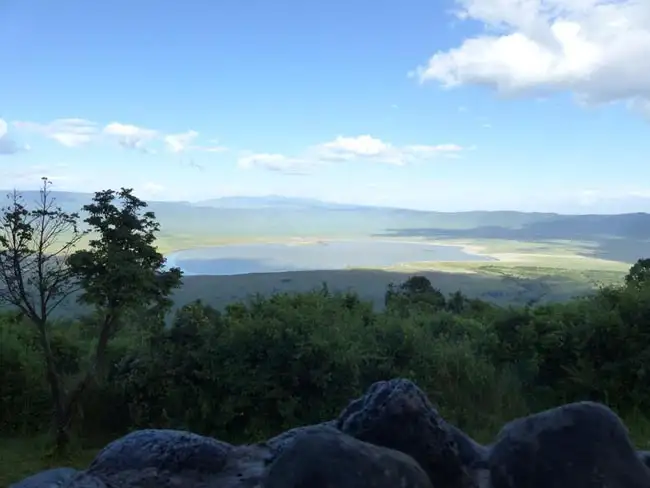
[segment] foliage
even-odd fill
[[[2,343],[7,377],[3,383],[2,398],[12,401],[18,393],[17,388],[26,388],[30,380],[40,386],[45,378],[50,390],[49,406],[53,407],[57,449],[65,448],[69,441],[69,430],[81,398],[93,381],[101,381],[106,361],[109,340],[114,336],[125,317],[144,311],[159,318],[171,304],[168,296],[180,283],[181,274],[179,269],[163,270],[164,258],[153,246],[158,226],[153,213],[139,214],[146,205],[126,189],[116,192],[110,190],[96,193],[92,203],[85,206],[87,230],[95,234],[87,249],[73,250],[83,235],[77,228],[78,214],[68,214],[56,206],[49,190],[49,182],[45,177],[39,200],[33,210],[27,209],[16,190],[9,196],[11,204],[0,215],[0,298],[17,309],[25,321],[35,326],[36,338],[19,329],[23,325],[20,320],[13,321],[15,330],[5,331],[8,341]],[[83,373],[81,365],[89,355],[89,345],[72,342],[67,349],[60,347],[60,337],[71,338],[63,326],[55,327],[51,312],[75,291],[79,291],[77,300],[93,307],[100,327],[95,327],[93,354]],[[6,346],[22,341],[28,346],[26,360],[21,362],[26,353]],[[14,428],[27,427],[27,419],[12,419],[9,424]],[[43,393],[39,391],[37,404],[46,411]],[[36,354],[44,359],[45,371],[39,371]],[[47,416],[39,409],[40,415],[32,418],[32,422]],[[20,414],[20,403],[11,407]]]
[[[197,300],[179,309],[169,327],[161,327],[154,316],[144,314],[126,325],[107,350],[110,366],[105,378],[92,384],[80,403],[79,435],[103,439],[135,428],[154,427],[186,428],[234,441],[259,440],[294,426],[333,418],[349,399],[361,393],[371,382],[398,376],[411,378],[422,386],[450,421],[482,438],[512,417],[562,402],[586,399],[604,401],[624,415],[633,415],[650,408],[647,365],[650,358],[650,284],[637,280],[633,286],[603,288],[597,295],[560,304],[502,308],[455,293],[441,301],[436,289],[419,278],[391,288],[400,296],[381,312],[351,293],[333,293],[325,287],[309,293],[253,297],[218,311]],[[47,413],[47,396],[35,341],[16,318],[6,314],[1,322],[0,403],[9,420],[0,425],[4,434],[38,432]],[[56,324],[56,359],[72,375],[95,345],[91,317],[77,322]]]
[[[60,304],[77,290],[78,282],[67,263],[70,253],[84,235],[77,229],[78,214],[68,213],[57,207],[49,189],[50,181],[43,177],[43,184],[34,207],[29,210],[20,194],[15,191],[9,195],[9,205],[2,209],[0,216],[0,304],[13,306],[37,332],[39,351],[45,365],[45,370],[41,378],[46,378],[50,393],[50,404],[53,408],[59,446],[65,444],[72,405],[62,382],[60,364],[57,364],[53,343],[50,317]]]

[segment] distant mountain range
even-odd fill
[[[640,255],[650,255],[650,214],[640,213],[593,215],[569,215],[508,211],[435,212],[383,207],[341,204],[306,198],[294,198],[270,195],[260,197],[240,196],[225,197],[197,202],[149,201],[149,208],[158,216],[164,236],[182,236],[189,239],[210,236],[241,238],[328,237],[348,237],[365,236],[411,238],[454,239],[469,241],[479,239],[494,239],[541,242],[555,240],[593,242],[598,256],[633,262]],[[78,211],[93,198],[90,193],[52,192],[58,204],[67,211]],[[25,202],[31,203],[39,198],[38,191],[22,192]]]
[[[384,208],[366,205],[358,205],[329,202],[317,199],[290,197],[275,195],[265,196],[229,196],[192,202],[186,201],[163,201],[151,200],[147,203],[153,206],[179,206],[206,207],[224,209],[257,209],[272,208],[295,209],[319,209],[342,210],[354,210]],[[90,201],[94,194],[78,192],[52,191],[52,195],[60,206],[67,208],[74,205],[76,210]],[[39,191],[20,191],[25,201],[30,203],[39,199]],[[3,196],[9,194],[13,190],[0,190],[0,201],[4,202]]]
[[[266,196],[235,196],[223,197],[200,201],[192,204],[195,206],[204,206],[216,208],[243,209],[277,208],[306,209],[354,210],[358,210],[372,208],[378,208],[365,205],[357,205],[328,202],[316,199],[304,198],[288,197],[276,195],[270,195]]]
[[[548,212],[531,212],[503,210],[484,210],[449,212],[445,212],[422,210],[394,207],[339,203],[310,198],[289,197],[278,195],[267,195],[265,196],[229,196],[192,202],[186,201],[168,201],[150,200],[148,205],[158,208],[177,208],[204,207],[216,209],[249,210],[277,209],[294,210],[332,210],[369,211],[373,212],[384,211],[414,214],[445,215],[461,217],[479,216],[492,220],[488,216],[499,216],[498,220],[507,219],[523,223],[532,221],[546,220],[567,217],[575,217],[592,222],[595,217],[598,221],[601,217],[615,217],[624,215],[631,216],[650,215],[643,212],[612,214],[563,214]],[[67,210],[77,210],[92,199],[93,194],[80,192],[53,191],[52,196],[56,199],[58,204]],[[31,203],[39,198],[39,191],[20,191],[26,202]],[[4,195],[9,194],[11,190],[0,190],[0,206],[4,206]]]

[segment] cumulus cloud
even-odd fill
[[[13,140],[9,134],[8,125],[4,119],[0,119],[0,155],[11,155],[21,151],[28,148],[25,146],[21,146],[14,140]]]
[[[359,161],[363,161],[397,165],[402,165],[429,160],[440,156],[457,157],[464,148],[455,144],[425,145],[413,145],[397,146],[368,135],[362,135],[354,137],[337,136],[334,140],[308,148],[303,154],[297,157],[291,157],[280,154],[247,154],[239,159],[239,166],[243,168],[262,168],[274,171],[287,172],[304,172],[315,166],[330,163],[341,163]]]
[[[90,121],[79,118],[65,118],[58,119],[46,124],[23,121],[17,121],[12,124],[18,129],[36,133],[53,140],[66,147],[77,147],[85,144],[91,141],[98,133],[98,128],[96,124]]]
[[[216,153],[228,151],[228,149],[226,146],[220,145],[219,141],[215,139],[211,139],[213,140],[208,141],[208,145],[204,146],[200,146],[202,147],[198,148],[206,152]]]
[[[184,133],[174,134],[170,134],[164,137],[164,141],[169,151],[174,153],[178,153],[183,152],[190,147],[192,142],[196,139],[199,134],[196,131],[190,130]]]
[[[128,149],[134,149],[143,151],[147,150],[145,145],[156,138],[158,136],[158,132],[154,130],[144,128],[129,124],[125,124],[117,122],[112,122],[104,127],[103,132],[106,136],[114,138],[118,143],[121,146]]]
[[[456,14],[460,19],[478,22],[486,28],[486,32],[465,40],[458,46],[446,51],[439,51],[413,73],[421,82],[436,81],[447,87],[463,85],[485,85],[505,95],[535,95],[562,91],[574,93],[580,102],[593,104],[623,101],[641,111],[646,111],[650,105],[650,0],[456,0],[459,8]]]
[[[42,123],[26,121],[17,121],[12,123],[16,129],[37,134],[53,140],[66,147],[76,147],[84,145],[92,141],[111,141],[125,148],[149,153],[154,151],[149,147],[154,143],[162,143],[169,152],[177,154],[189,151],[221,152],[227,149],[215,143],[207,145],[200,145],[194,144],[199,135],[197,131],[191,130],[181,133],[166,134],[156,130],[122,122],[111,122],[104,126],[88,120],[79,118],[61,118],[48,123]],[[7,134],[7,127],[3,129],[0,150],[5,153],[12,150]]]

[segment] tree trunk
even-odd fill
[[[63,450],[69,442],[69,437],[68,430],[69,422],[65,404],[64,392],[57,369],[55,359],[50,344],[45,324],[39,324],[39,335],[41,344],[45,358],[46,366],[47,378],[52,398],[54,409],[54,427],[56,434],[55,438],[57,451]]]
[[[75,410],[84,393],[94,380],[102,381],[105,368],[107,346],[115,325],[115,315],[111,314],[107,314],[103,322],[96,348],[94,361],[87,372],[82,379],[69,393],[65,398],[61,397],[61,407],[57,415],[57,433],[56,437],[57,449],[65,448],[69,441],[69,429],[72,422]]]
[[[55,439],[55,450],[58,455],[64,454],[70,442],[69,423],[64,421],[65,420],[61,419],[57,421]]]

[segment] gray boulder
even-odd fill
[[[404,453],[366,443],[339,432],[324,429],[299,432],[284,448],[281,453],[269,467],[263,486],[269,488],[432,488],[429,478],[416,461]]]
[[[336,427],[336,421],[329,421],[318,424],[297,427],[284,432],[260,444],[268,447],[273,456],[277,456],[289,445],[294,441],[296,437],[302,434],[327,432],[336,433],[341,433]]]
[[[223,470],[234,447],[218,440],[184,431],[148,429],[133,432],[109,444],[99,453],[85,474],[101,479],[110,487],[146,487],[199,486]]]
[[[650,488],[650,473],[638,456],[630,441],[626,428],[618,416],[604,405],[592,402],[580,402],[566,405],[515,420],[503,427],[489,453],[490,479],[493,488],[606,488]]]
[[[342,412],[337,421],[337,429],[362,441],[400,451],[409,455],[418,462],[425,471],[436,488],[473,488],[477,486],[477,473],[462,462],[456,437],[450,431],[449,426],[439,414],[422,391],[411,381],[404,379],[393,379],[373,384],[364,396],[354,401]]]
[[[462,465],[475,469],[488,469],[488,462],[489,448],[480,444],[470,437],[464,432],[452,424],[447,423],[447,427],[458,448],[459,455]]]
[[[90,475],[85,472],[80,472],[76,474],[64,484],[61,488],[109,488],[101,479],[94,476]]]
[[[37,473],[9,486],[9,488],[59,488],[77,473],[77,470],[70,468],[55,468]]]

